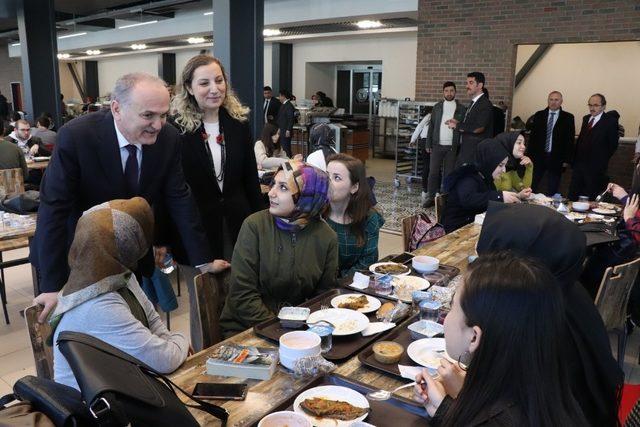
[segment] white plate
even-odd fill
[[[313,312],[307,319],[307,323],[315,323],[321,320],[328,320],[336,326],[332,335],[337,336],[341,336],[350,335],[362,332],[369,324],[369,319],[363,314],[358,311],[340,308],[332,308]]]
[[[397,298],[402,301],[408,302],[412,301],[411,293],[414,291],[421,291],[426,289],[430,287],[430,282],[423,278],[415,276],[403,276],[401,277],[394,277],[392,280],[392,284],[394,287],[394,292],[393,296]],[[406,293],[402,292],[399,295],[397,292],[399,288],[402,288],[406,286],[410,289]]]
[[[32,159],[36,162],[38,162],[46,161],[50,160],[50,157],[44,156],[37,156]]]
[[[374,297],[362,294],[352,293],[354,294],[346,294],[337,296],[332,299],[330,303],[332,307],[336,308],[340,308],[339,305],[347,300],[351,298],[357,298],[363,295],[367,298],[368,302],[366,306],[355,311],[363,313],[369,313],[375,311],[380,308],[381,304],[380,300]]]
[[[573,220],[581,220],[586,218],[586,214],[577,212],[570,212],[565,215],[568,219]]]
[[[588,213],[588,217],[595,220],[600,220],[604,219],[604,215],[594,213],[590,213],[589,215]]]
[[[370,409],[370,405],[365,396],[349,388],[338,386],[320,386],[309,389],[303,392],[296,397],[293,406],[294,412],[302,414],[308,418],[314,426],[321,427],[346,427],[357,421],[363,421],[368,415],[368,413],[353,420],[345,421],[327,418],[318,418],[305,412],[300,406],[301,402],[309,398],[318,397],[333,400],[346,402],[357,407]]]
[[[369,271],[374,274],[380,276],[384,274],[382,273],[376,273],[375,268],[379,266],[386,265],[398,264],[399,263],[387,262],[381,262],[373,264],[369,267]],[[411,269],[403,264],[399,264],[404,266],[408,269],[406,272],[397,274],[391,274],[391,275],[396,277],[409,275],[411,273]]]
[[[451,361],[454,362],[446,353],[445,338],[425,338],[412,342],[407,349],[407,355],[416,363],[422,366],[432,369],[437,369],[440,365],[439,359],[446,358]],[[439,351],[445,351],[442,353],[434,353]]]
[[[599,208],[596,208],[592,209],[592,211],[598,214],[603,214],[612,215],[616,213],[617,212],[613,209]]]

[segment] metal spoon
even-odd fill
[[[391,395],[396,392],[404,388],[410,387],[416,385],[416,381],[400,386],[391,391],[383,390],[381,389],[376,391],[372,391],[367,393],[366,397],[372,400],[381,401],[390,399]]]

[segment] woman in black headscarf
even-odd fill
[[[516,203],[521,201],[514,192],[496,190],[494,179],[504,172],[508,157],[506,149],[500,144],[492,140],[486,140],[477,145],[475,163],[462,165],[444,179],[444,191],[448,194],[442,221],[445,231],[448,233],[474,221],[475,215],[486,211],[489,201],[496,201],[508,203]]]
[[[504,132],[496,136],[494,140],[502,145],[508,153],[509,157],[506,167],[506,172],[500,175],[495,181],[496,188],[499,190],[513,191],[518,193],[519,198],[524,199],[529,197],[531,193],[531,189],[534,165],[529,157],[525,155],[526,149],[524,131],[514,131],[512,132]]]
[[[534,205],[507,205],[492,203],[488,208],[479,239],[477,249],[479,255],[508,249],[539,260],[552,271],[561,285],[565,300],[567,329],[561,333],[566,334],[564,353],[573,394],[590,424],[594,426],[611,426],[617,424],[617,413],[620,393],[623,383],[624,375],[613,357],[606,329],[596,308],[582,285],[576,281],[581,272],[586,250],[586,238],[577,226],[560,214],[546,207]]]

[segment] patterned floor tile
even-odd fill
[[[376,182],[374,189],[375,195],[378,203],[377,208],[382,214],[385,220],[383,230],[396,234],[400,234],[402,230],[401,222],[402,218],[413,215],[424,210],[421,206],[421,193],[422,189],[420,183],[412,183],[408,184],[402,181],[400,186],[395,187],[394,183],[384,182]]]

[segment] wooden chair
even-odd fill
[[[5,263],[3,259],[3,252],[21,248],[28,247],[29,243],[27,238],[18,238],[8,240],[0,241],[0,294],[2,301],[6,325],[10,323],[6,307],[7,302],[6,295],[4,269],[10,267],[28,263],[28,257],[18,259]],[[10,196],[22,193],[25,191],[23,174],[22,169],[18,168],[6,169],[0,170],[0,188],[3,188],[6,195]]]
[[[617,357],[619,365],[623,368],[627,336],[626,330],[627,308],[631,290],[640,269],[640,258],[631,262],[613,267],[607,268],[600,285],[595,301],[598,310],[608,331],[617,334],[618,346]]]
[[[3,187],[6,195],[13,195],[23,193],[25,190],[23,173],[21,168],[16,168],[12,169],[0,169],[0,187]]]
[[[46,322],[42,324],[38,323],[37,319],[41,312],[43,307],[39,305],[34,305],[25,309],[24,314],[34,356],[37,375],[39,378],[53,379],[53,347],[47,345],[46,341],[52,332],[50,325]]]
[[[194,279],[197,310],[201,324],[202,335],[201,340],[204,349],[223,340],[222,332],[219,323],[222,310],[228,291],[228,285],[226,282],[228,272],[216,274],[204,273],[196,276]]]
[[[436,195],[434,202],[435,202],[435,213],[437,222],[440,223],[442,222],[442,217],[446,203],[447,195],[446,193],[442,193],[444,194],[440,194]]]

